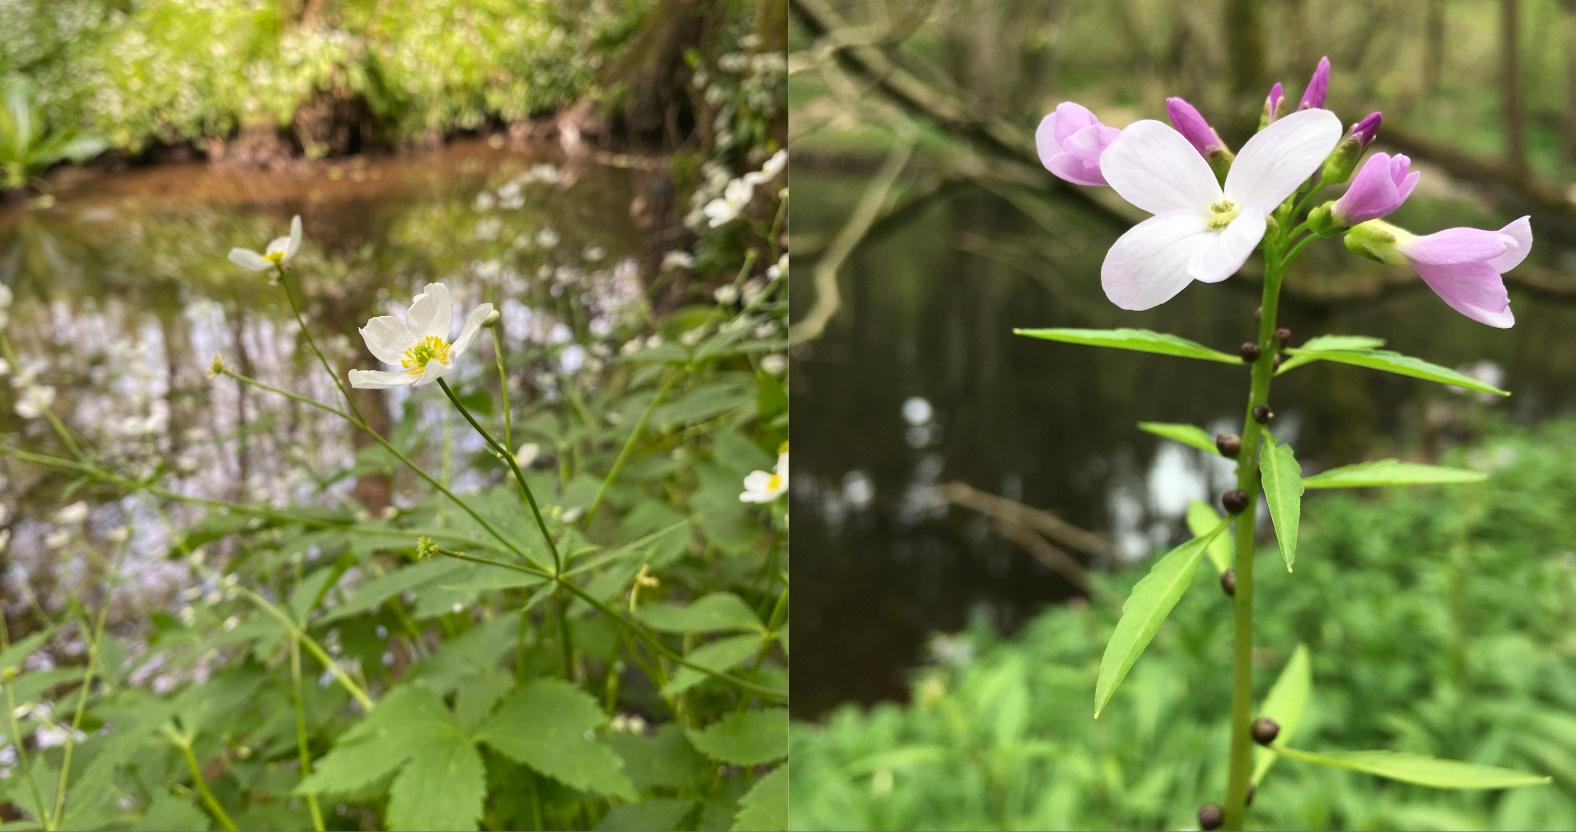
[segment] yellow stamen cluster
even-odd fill
[[[430,361],[435,359],[446,366],[449,362],[450,344],[437,336],[427,336],[405,351],[401,366],[414,375],[420,375]]]
[[[263,255],[265,259],[277,265],[283,261],[286,253],[284,249],[266,251]]]
[[[1227,199],[1223,199],[1209,206],[1211,215],[1207,222],[1208,227],[1212,230],[1221,230],[1228,226],[1239,215],[1240,210],[1234,203]]]
[[[766,489],[769,492],[778,490],[782,488],[782,477],[780,473],[773,472],[769,478]]]

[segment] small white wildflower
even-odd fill
[[[732,284],[726,284],[718,287],[712,294],[717,303],[724,305],[731,305],[737,302],[739,295],[739,291],[738,287]]]
[[[57,511],[54,518],[57,522],[68,525],[74,525],[82,523],[87,517],[90,509],[84,501],[77,501]]]
[[[71,536],[68,530],[61,529],[50,532],[43,540],[46,546],[52,549],[59,549],[64,547],[70,542]]]
[[[754,195],[754,184],[744,179],[737,179],[728,183],[721,196],[708,202],[703,208],[703,212],[711,228],[717,228],[727,224],[738,218],[748,206]]]
[[[784,373],[788,366],[788,362],[787,357],[781,354],[768,354],[761,359],[761,369],[772,375],[780,375]]]
[[[538,443],[528,442],[520,446],[515,455],[516,461],[521,467],[529,468],[539,457],[542,449]]]
[[[660,265],[663,271],[677,268],[692,269],[696,263],[695,257],[689,252],[678,250],[666,252]]]
[[[766,275],[769,280],[776,280],[788,275],[789,271],[789,255],[785,251],[779,258],[777,262],[766,270]]]
[[[739,495],[740,502],[762,504],[774,501],[785,493],[788,485],[789,463],[788,443],[784,442],[780,448],[777,463],[773,471],[752,471],[744,479],[744,491]]]
[[[391,315],[371,318],[360,332],[370,351],[383,363],[402,366],[403,371],[382,371],[350,370],[349,377],[352,387],[370,389],[384,389],[409,385],[421,386],[441,379],[452,371],[456,360],[468,350],[493,307],[490,303],[481,304],[469,313],[458,336],[452,343],[447,340],[452,329],[453,306],[448,288],[440,282],[427,285],[414,300],[404,321]]]
[[[302,235],[302,224],[298,214],[292,218],[289,236],[275,238],[269,243],[263,253],[243,248],[232,248],[228,256],[230,261],[241,268],[256,272],[264,271],[285,264],[299,251]]]
[[[15,404],[15,411],[19,416],[29,419],[38,418],[48,411],[55,399],[55,389],[49,386],[41,385],[28,385]]]

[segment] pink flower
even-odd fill
[[[1533,243],[1529,217],[1524,216],[1496,231],[1459,227],[1398,241],[1397,248],[1423,281],[1449,306],[1472,320],[1498,328],[1510,328],[1514,322],[1502,276],[1524,260]]]
[[[1299,103],[1299,109],[1314,109],[1323,107],[1327,96],[1331,67],[1328,57],[1321,57]]]
[[[1125,128],[1101,158],[1101,172],[1114,190],[1129,203],[1154,215],[1125,233],[1109,250],[1102,267],[1102,285],[1109,299],[1122,309],[1147,310],[1173,297],[1194,280],[1218,283],[1235,273],[1257,247],[1266,230],[1268,216],[1320,167],[1342,136],[1342,124],[1333,113],[1316,109],[1294,113],[1273,123],[1249,139],[1237,155],[1222,186],[1203,157],[1183,135],[1161,122],[1145,119]]]
[[[1199,111],[1181,97],[1171,97],[1166,99],[1166,109],[1173,125],[1206,159],[1213,153],[1226,149],[1225,144]]]
[[[1100,161],[1103,153],[1121,131],[1101,123],[1087,108],[1072,102],[1063,102],[1051,113],[1044,117],[1036,132],[1036,141],[1039,158],[1046,169],[1058,177],[1074,184],[1100,186],[1108,184],[1101,172]]]
[[[1394,156],[1384,153],[1376,153],[1367,160],[1346,191],[1331,207],[1331,213],[1340,226],[1349,226],[1386,216],[1401,206],[1411,193],[1420,177],[1420,173],[1410,171],[1410,159],[1401,153]]]
[[[1266,99],[1261,121],[1265,125],[1279,118],[1284,102],[1284,96],[1283,85],[1279,82],[1275,82],[1272,87]]]

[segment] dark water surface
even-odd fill
[[[793,356],[794,461],[792,504],[795,581],[792,709],[798,718],[814,718],[839,703],[904,698],[908,672],[928,659],[930,635],[962,628],[973,614],[1010,629],[1044,606],[1078,595],[1077,589],[970,513],[939,500],[933,486],[955,481],[1021,501],[1114,540],[1115,560],[1134,561],[1182,538],[1181,515],[1191,499],[1216,496],[1233,478],[1228,462],[1138,432],[1140,420],[1187,422],[1215,431],[1239,429],[1248,373],[1222,365],[1028,340],[1010,334],[1020,326],[1140,327],[1172,332],[1229,351],[1254,336],[1259,284],[1238,278],[1216,286],[1196,284],[1157,311],[1126,313],[1105,301],[1097,276],[1105,251],[1122,230],[1079,205],[1052,206],[1051,231],[985,192],[953,193],[856,253],[842,273],[842,306],[823,336]],[[1418,282],[1415,288],[1332,309],[1284,297],[1281,319],[1299,342],[1318,332],[1385,336],[1393,349],[1451,366],[1468,366],[1516,394],[1503,401],[1355,368],[1315,364],[1276,380],[1277,435],[1295,444],[1305,471],[1390,455],[1424,460],[1470,436],[1489,420],[1531,421],[1576,409],[1576,351],[1563,347],[1576,327],[1576,308],[1511,294],[1519,323],[1509,332],[1483,327],[1454,313]],[[815,177],[801,164],[793,205],[795,233],[827,232],[859,195],[859,177]],[[1300,259],[1292,277],[1363,269],[1332,240]],[[794,285],[794,317],[801,317],[814,298],[807,279]]]

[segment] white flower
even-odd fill
[[[1340,120],[1328,110],[1307,109],[1279,119],[1248,140],[1234,160],[1222,188],[1204,158],[1179,132],[1160,122],[1146,119],[1127,126],[1100,157],[1100,172],[1115,191],[1133,205],[1154,215],[1120,237],[1106,255],[1100,277],[1109,300],[1125,310],[1146,310],[1169,300],[1194,280],[1212,283],[1227,279],[1239,269],[1264,237],[1268,216],[1322,165],[1343,134]]]
[[[282,265],[290,260],[299,250],[302,234],[301,218],[297,215],[292,218],[289,236],[276,238],[269,243],[263,253],[243,248],[232,248],[228,256],[229,260],[237,266],[252,271],[263,271]]]
[[[483,303],[469,313],[457,338],[451,342],[453,307],[449,291],[443,283],[428,284],[414,299],[404,320],[391,316],[379,316],[371,319],[359,330],[369,350],[383,363],[403,367],[401,371],[380,371],[352,370],[348,377],[355,388],[380,389],[409,385],[425,385],[444,377],[450,373],[459,357],[467,351],[493,308],[491,303]]]
[[[762,504],[774,501],[787,490],[789,467],[788,445],[785,441],[781,447],[775,469],[771,472],[759,470],[753,471],[746,476],[743,483],[745,490],[738,496],[741,502]]]
[[[519,465],[526,468],[530,467],[539,457],[541,450],[539,443],[532,442],[522,444],[515,454],[516,460]]]
[[[713,296],[717,303],[724,305],[731,305],[737,302],[739,295],[739,291],[738,287],[732,284],[725,284],[720,286],[714,291]]]
[[[57,511],[54,518],[57,522],[70,525],[79,524],[86,519],[90,510],[84,501],[77,501]]]
[[[62,548],[68,544],[71,538],[69,530],[60,529],[52,532],[45,536],[44,541],[45,545],[52,549],[58,549]]]
[[[29,419],[38,418],[48,411],[55,398],[55,391],[53,387],[41,385],[31,385],[25,388],[15,405],[15,410],[18,415]]]
[[[773,353],[762,357],[760,364],[762,370],[772,375],[780,375],[787,370],[788,364],[786,356],[781,354]]]
[[[754,195],[754,183],[745,179],[738,179],[729,182],[725,188],[722,196],[712,200],[704,206],[703,211],[711,228],[716,228],[734,221],[748,206]]]
[[[788,160],[788,154],[786,150],[779,150],[765,162],[760,171],[746,174],[744,178],[753,186],[764,184],[776,178],[784,169]]]
[[[687,251],[675,250],[666,253],[662,259],[661,269],[665,271],[676,268],[691,269],[695,266],[695,257]]]
[[[766,277],[770,280],[776,280],[789,274],[789,253],[783,252],[777,262],[766,270]]]

